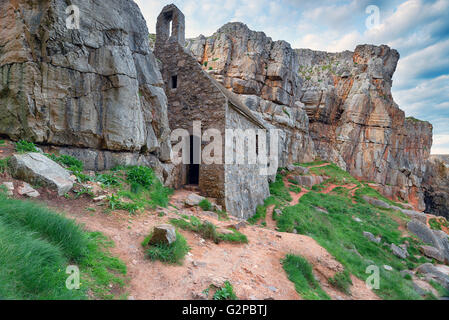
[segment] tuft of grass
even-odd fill
[[[194,216],[184,217],[180,219],[171,219],[170,222],[174,225],[179,228],[197,233],[201,235],[205,239],[209,239],[213,241],[217,244],[223,241],[225,242],[238,243],[248,243],[248,240],[246,236],[236,230],[232,230],[234,234],[223,234],[218,232],[215,225],[207,221],[202,222]]]
[[[0,193],[0,296],[5,299],[55,300],[70,299],[87,299],[91,297],[98,299],[114,298],[109,285],[123,287],[126,268],[124,263],[110,255],[108,248],[114,245],[99,233],[91,233],[85,232],[75,222],[55,213],[44,207],[28,201],[22,201],[4,198]],[[80,271],[80,290],[70,290],[65,287],[68,276],[65,272],[68,265],[76,265]]]
[[[330,297],[326,293],[320,286],[320,285],[313,275],[312,268],[308,261],[304,257],[296,255],[288,254],[281,262],[286,273],[290,281],[294,282],[296,291],[306,300],[330,300]]]
[[[183,259],[190,249],[185,238],[180,234],[176,231],[176,241],[169,245],[161,243],[160,244],[150,245],[146,252],[148,258],[153,261],[158,260],[170,264],[175,264],[182,265]],[[147,247],[152,236],[151,234],[146,237],[142,244],[145,247]]]
[[[237,297],[234,291],[232,284],[228,281],[226,281],[223,286],[223,287],[217,289],[213,296],[213,299],[216,300],[237,300]]]
[[[8,167],[9,156],[8,158],[0,159],[0,174],[6,172],[6,171]]]
[[[334,277],[328,279],[329,283],[336,288],[342,292],[348,295],[351,295],[350,288],[353,284],[349,273],[347,270],[342,271],[344,272],[339,272],[334,275]]]
[[[292,198],[289,192],[284,183],[283,178],[279,173],[276,177],[276,181],[270,184],[270,193],[271,195],[280,199],[284,201],[288,202],[292,201]]]
[[[211,202],[207,199],[204,199],[199,202],[199,207],[204,211],[212,211],[213,206],[212,206]]]
[[[38,152],[38,151],[35,144],[31,142],[29,142],[25,140],[20,140],[15,144],[15,148],[17,152],[21,153],[34,152]]]
[[[153,185],[157,179],[152,169],[144,166],[133,166],[128,169],[127,174],[127,179],[129,183],[133,184],[137,184],[147,189]]]

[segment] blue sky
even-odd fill
[[[252,30],[263,31],[275,40],[286,40],[295,48],[306,48],[336,52],[346,50],[354,50],[357,44],[386,44],[398,50],[401,56],[393,83],[393,96],[406,115],[429,121],[434,125],[434,143],[432,154],[449,154],[449,0],[378,0],[333,0],[276,0],[136,0],[146,18],[150,32],[155,32],[156,19],[163,6],[173,2],[186,14],[186,36],[210,35],[227,22],[241,21],[248,25]],[[370,14],[366,12],[366,8],[371,5],[378,6],[380,15],[379,23],[375,28],[367,29],[366,21]]]

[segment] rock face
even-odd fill
[[[9,164],[11,175],[16,178],[30,183],[36,185],[48,186],[57,190],[59,195],[61,196],[68,192],[72,189],[74,182],[69,172],[58,164],[42,154],[38,153],[30,153],[26,154],[19,154],[13,155],[9,161]]]
[[[273,41],[263,33],[249,30],[247,26],[241,23],[229,23],[218,30],[212,37],[206,38],[202,36],[187,41],[187,46],[205,70],[228,89],[239,95],[241,99],[253,112],[260,119],[264,120],[268,128],[275,127],[281,129],[279,166],[285,166],[290,163],[312,161],[315,157],[313,142],[308,134],[309,128],[309,122],[305,111],[295,105],[299,100],[301,93],[301,80],[296,74],[299,64],[297,55],[286,41]]]
[[[170,157],[169,129],[167,114],[167,101],[163,88],[163,83],[156,60],[149,47],[146,23],[137,5],[132,0],[111,0],[107,1],[77,0],[69,2],[80,9],[80,29],[68,29],[66,21],[67,0],[44,0],[40,1],[24,0],[5,0],[0,4],[0,133],[15,139],[27,139],[37,143],[91,150],[98,156],[98,150],[107,150],[112,152],[145,153],[159,162],[169,161]]]
[[[449,156],[439,155],[432,155],[429,160],[424,180],[424,192],[425,196],[426,212],[445,217],[449,219]]]
[[[207,71],[240,97],[254,112],[268,123],[283,130],[280,165],[284,166],[292,162],[306,161],[317,156],[336,163],[357,178],[376,182],[381,192],[389,196],[407,201],[424,210],[424,197],[421,187],[426,161],[429,156],[432,142],[432,127],[429,123],[405,118],[404,114],[395,103],[391,94],[392,79],[399,57],[398,52],[386,46],[361,45],[354,52],[330,53],[304,49],[294,50],[284,41],[273,41],[263,33],[251,31],[242,23],[230,23],[219,29],[215,34],[208,38],[202,36],[188,41],[188,47]]]

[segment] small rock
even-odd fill
[[[392,243],[390,247],[394,255],[402,259],[406,259],[409,255],[407,251],[402,248],[398,246],[393,243]]]
[[[135,300],[134,296],[130,296],[129,295],[128,300]]]
[[[208,211],[205,211],[201,212],[201,214],[215,219],[218,219],[218,214],[214,212]]]
[[[326,214],[330,214],[329,213],[326,209],[319,207],[314,207],[315,210],[322,213]]]
[[[272,286],[268,286],[268,289],[273,292],[277,292],[278,290],[276,287]]]
[[[282,210],[280,209],[275,209],[274,212],[275,212],[277,216],[281,216],[282,214]]]
[[[222,228],[218,228],[217,231],[218,233],[226,235],[234,234],[234,231],[228,229]]]
[[[205,198],[196,194],[192,193],[188,195],[188,196],[185,200],[185,202],[184,202],[186,206],[191,207],[198,206],[201,201],[205,199]]]
[[[363,221],[357,217],[353,217],[353,220],[356,222],[360,223]]]
[[[393,269],[391,266],[387,265],[383,265],[384,269],[388,271],[392,271]]]
[[[105,195],[101,195],[103,196],[99,196],[93,199],[94,202],[99,202],[107,199],[107,196]]]
[[[18,189],[18,193],[21,195],[30,197],[35,198],[39,197],[40,195],[40,193],[30,186],[28,183],[24,182]]]
[[[231,228],[237,230],[239,230],[244,228],[249,224],[245,221],[243,220],[237,223],[233,224],[232,224],[228,226],[227,227],[227,228]]]
[[[193,300],[208,300],[208,296],[203,292],[197,293],[199,292],[192,292],[192,296]]]
[[[363,234],[367,239],[371,241],[379,244],[381,242],[381,238],[379,237],[376,238],[372,233],[364,231]]]
[[[153,231],[152,237],[150,241],[148,242],[151,244],[163,243],[167,244],[171,244],[176,241],[176,234],[175,227],[171,225],[165,224],[157,226],[156,226]]]

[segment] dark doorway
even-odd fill
[[[192,135],[191,137],[190,135],[190,163],[188,166],[188,184],[194,185],[198,185],[199,183],[200,164],[199,163],[200,141],[201,140],[197,137]]]

